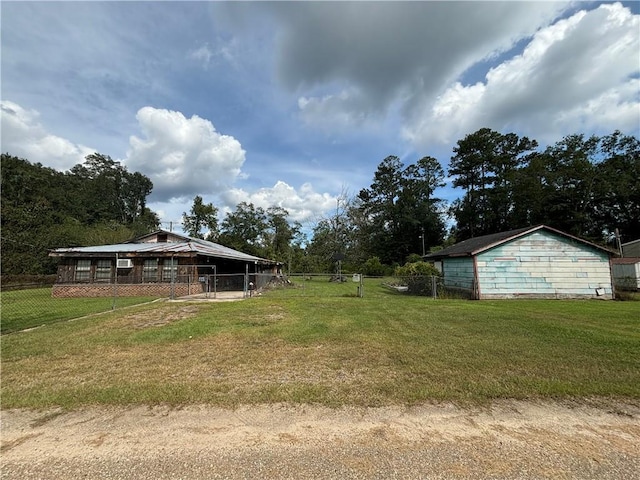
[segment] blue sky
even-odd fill
[[[407,165],[426,155],[435,156],[446,169],[456,141],[482,127],[529,136],[545,145],[572,133],[607,134],[617,129],[640,137],[640,3],[564,2],[1,2],[2,151],[65,171],[96,150],[153,179],[154,187],[149,206],[159,214],[166,227],[189,209],[196,194],[218,207],[222,216],[243,200],[264,208],[279,204],[307,226],[336,207],[336,197],[345,191],[351,195],[370,185],[377,166],[387,155],[398,155]],[[450,201],[460,194],[447,186],[438,195]]]

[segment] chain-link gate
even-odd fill
[[[363,297],[366,289],[365,280],[364,276],[360,274],[295,273],[294,273],[272,280],[268,288],[279,296],[290,297]]]

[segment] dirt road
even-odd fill
[[[163,407],[91,408],[70,412],[54,410],[37,412],[16,410],[2,412],[2,479],[255,479],[259,478],[332,479],[452,479],[473,478],[530,479],[636,479],[640,470],[640,405],[614,404],[599,405],[503,401],[486,408],[462,409],[449,404],[403,407],[330,409],[321,407],[280,405],[248,406],[232,410],[193,406],[177,409]]]

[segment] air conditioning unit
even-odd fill
[[[130,259],[118,259],[117,262],[117,268],[119,269],[132,268],[133,266],[132,260]]]

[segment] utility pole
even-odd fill
[[[425,254],[425,238],[424,227],[421,227],[421,231],[422,233],[419,237],[422,241],[422,255],[424,258]]]
[[[614,232],[615,237],[617,242],[617,245],[621,259],[623,256],[623,252],[621,243],[621,239],[620,235],[619,230],[617,227]]]

